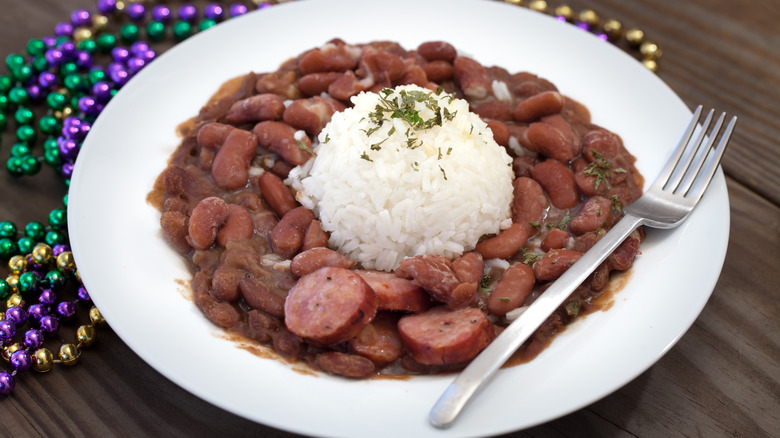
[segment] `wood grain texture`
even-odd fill
[[[677,344],[651,368],[613,394],[581,410],[540,426],[505,436],[516,437],[780,437],[780,268],[780,70],[780,3],[776,1],[689,0],[684,2],[641,0],[573,0],[567,3],[577,10],[592,8],[603,18],[617,18],[627,27],[639,27],[664,50],[659,75],[691,108],[700,103],[737,114],[741,118],[724,162],[731,206],[731,226],[727,258],[713,295],[694,325]],[[0,400],[0,436],[18,437],[115,436],[233,436],[290,437],[294,435],[242,419],[187,393],[147,365],[108,328],[99,331],[98,343],[84,353],[77,367],[59,367],[46,374],[28,372],[19,376],[15,393]],[[94,8],[95,0],[0,0],[0,59],[24,49],[28,39],[50,34],[56,22],[66,20],[74,8]],[[37,177],[15,179],[0,170],[0,220],[11,220],[19,224],[43,220],[51,209],[59,206],[66,190],[58,176],[46,166]],[[13,134],[2,133],[0,161],[4,167]],[[164,336],[165,321],[153,321]]]

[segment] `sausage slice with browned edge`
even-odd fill
[[[491,342],[495,334],[494,328],[482,311],[475,308],[467,308],[456,310],[450,310],[440,305],[423,313],[408,315],[401,318],[398,324],[399,333],[410,356],[419,363],[427,365],[445,365],[465,362],[472,359]]]
[[[303,338],[322,344],[333,344],[349,340],[360,333],[373,319],[377,310],[377,297],[373,290],[358,274],[348,269],[337,267],[325,267],[301,277],[289,293],[285,302],[285,324],[291,332]]]

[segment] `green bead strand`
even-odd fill
[[[13,157],[22,158],[30,155],[30,151],[29,146],[25,143],[16,143],[11,147],[10,151],[10,155]]]
[[[44,278],[44,283],[56,290],[61,288],[65,285],[67,281],[67,277],[61,271],[57,269],[49,270]]]
[[[173,32],[174,36],[177,41],[182,41],[190,36],[192,31],[192,27],[189,23],[185,21],[179,20],[174,23],[173,28]]]
[[[18,253],[18,246],[16,242],[10,238],[2,238],[0,241],[0,259],[7,260]]]
[[[18,141],[30,143],[35,141],[36,137],[36,131],[32,126],[28,125],[22,125],[17,128],[16,134]]]
[[[20,254],[26,254],[30,252],[36,244],[35,240],[29,237],[23,237],[17,241],[18,250]]]
[[[23,125],[27,125],[31,123],[34,119],[34,115],[33,111],[26,107],[20,106],[15,113],[15,119],[18,124]]]
[[[99,35],[96,41],[97,49],[104,53],[108,53],[116,46],[117,42],[116,37],[112,34],[108,33],[104,33]]]
[[[0,222],[0,238],[10,238],[15,237],[17,233],[17,229],[14,223],[9,221]]]
[[[8,97],[11,102],[18,105],[22,105],[27,103],[29,99],[29,96],[26,90],[22,87],[17,86],[10,89],[8,93]]]
[[[53,229],[58,230],[62,229],[62,228],[66,227],[67,223],[67,214],[66,210],[62,209],[55,209],[50,212],[48,219],[50,225]]]
[[[56,117],[49,115],[44,115],[39,121],[39,128],[42,133],[50,135],[53,135],[61,131],[62,127],[59,121]]]
[[[27,53],[31,56],[39,56],[44,54],[46,50],[46,47],[42,40],[38,39],[30,39],[27,44]]]
[[[11,286],[4,280],[0,278],[0,300],[4,300],[8,298],[11,294],[12,290]]]
[[[166,32],[166,28],[165,24],[159,21],[154,20],[147,24],[146,31],[148,36],[151,41],[156,42],[162,41],[165,37]]]
[[[40,279],[35,273],[31,272],[23,272],[19,277],[18,287],[20,292],[24,294],[33,291],[37,289],[40,283]]]
[[[67,98],[62,94],[58,92],[53,92],[48,94],[46,101],[49,108],[56,111],[62,110],[66,106],[67,102]]]
[[[25,226],[24,233],[25,236],[35,240],[39,241],[43,239],[45,235],[45,227],[42,223],[38,222],[30,222]]]
[[[67,243],[67,235],[62,232],[53,230],[47,232],[44,240],[48,245],[53,246],[60,244],[64,244]]]
[[[134,24],[130,23],[125,25],[121,27],[120,32],[120,36],[123,41],[124,42],[129,44],[135,42],[139,39],[139,28]]]

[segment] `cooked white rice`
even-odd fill
[[[292,170],[287,181],[297,192],[297,200],[318,215],[324,229],[330,233],[329,245],[369,269],[394,270],[405,257],[426,254],[440,254],[451,258],[473,249],[481,236],[496,233],[511,223],[512,179],[512,160],[502,147],[496,144],[488,127],[479,117],[469,111],[468,103],[445,93],[437,94],[414,85],[395,88],[385,100],[402,102],[403,96],[427,96],[439,105],[443,124],[411,131],[410,124],[401,118],[391,118],[388,112],[380,126],[375,112],[383,95],[363,92],[352,98],[353,107],[335,115],[319,136],[319,144],[315,148],[316,158]],[[431,120],[437,114],[418,100],[413,106],[423,120]]]

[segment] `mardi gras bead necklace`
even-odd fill
[[[94,11],[79,9],[72,12],[68,20],[57,24],[52,35],[30,40],[24,50],[5,57],[6,74],[0,74],[0,146],[11,142],[5,168],[12,176],[20,178],[38,174],[43,164],[53,167],[64,181],[65,193],[61,205],[50,211],[46,222],[30,222],[20,228],[11,221],[0,221],[0,263],[7,263],[8,272],[5,279],[0,278],[0,302],[5,304],[0,320],[0,395],[8,395],[13,391],[17,374],[31,369],[47,373],[55,364],[72,365],[77,363],[83,350],[94,342],[97,328],[106,323],[80,280],[67,235],[67,189],[79,151],[94,122],[110,99],[137,73],[157,57],[155,46],[169,46],[252,9],[264,9],[285,1],[252,0],[229,4],[209,3],[200,9],[190,2],[173,8],[166,3],[148,1],[98,0]],[[615,19],[603,20],[592,10],[575,11],[567,5],[552,7],[544,0],[503,0],[509,3],[554,16],[633,53],[651,71],[657,71],[661,50],[637,29],[626,29]],[[72,342],[64,342],[53,352],[49,345],[56,344],[63,325],[76,327]],[[78,318],[80,307],[88,308],[87,317]]]

